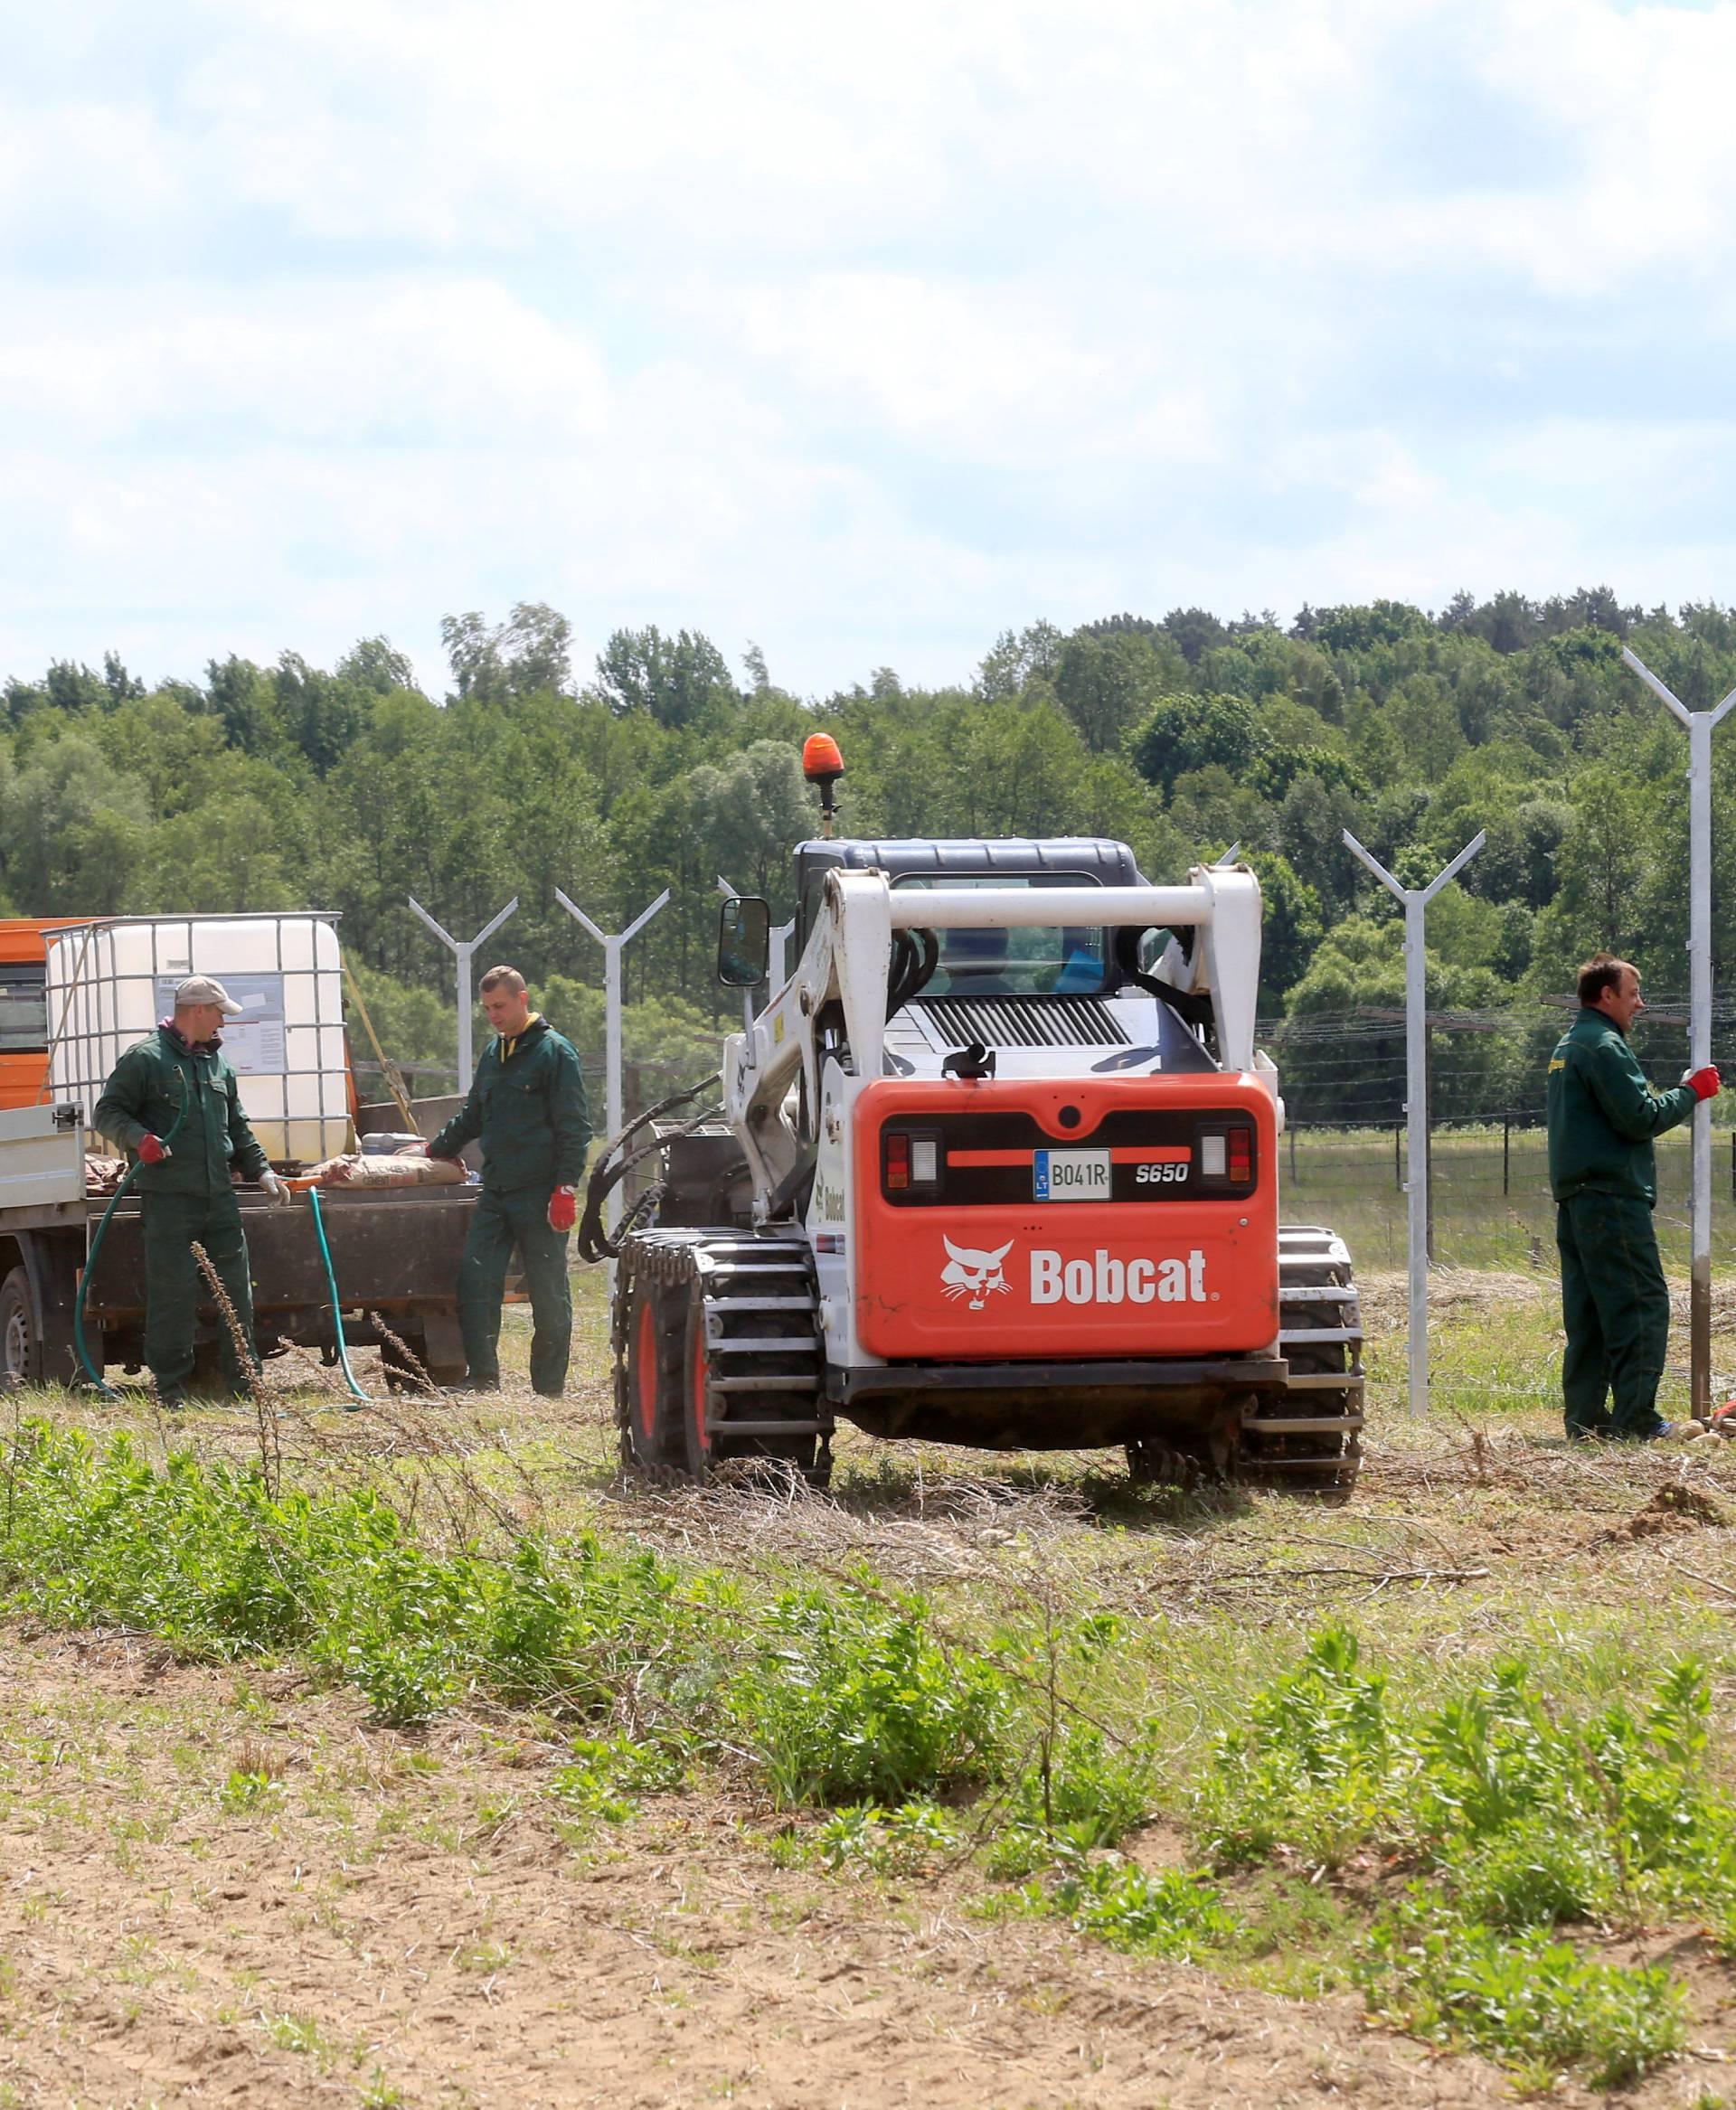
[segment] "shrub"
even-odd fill
[[[1073,1926],[1117,1948],[1172,1961],[1196,1962],[1240,1939],[1246,1930],[1203,1879],[1178,1869],[1149,1872],[1118,1860],[1102,1860],[1057,1884],[1047,1895],[1048,1908],[1070,1920]],[[1033,1902],[1043,1894],[1033,1889],[1025,1894]]]
[[[986,1772],[1008,1710],[1009,1681],[994,1663],[950,1658],[929,1630],[927,1604],[912,1595],[890,1605],[855,1592],[806,1592],[783,1596],[772,1609],[766,1635],[732,1684],[725,1703],[734,1729],[762,1768],[778,1804],[898,1803],[977,1780]]]

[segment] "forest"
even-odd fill
[[[1131,842],[1148,877],[1171,877],[1234,844],[1260,874],[1268,907],[1262,1012],[1302,1076],[1335,1022],[1402,1003],[1400,918],[1340,841],[1346,826],[1402,878],[1427,879],[1481,827],[1488,845],[1429,911],[1429,1001],[1445,1013],[1532,1013],[1569,989],[1574,964],[1599,947],[1633,956],[1655,992],[1684,987],[1687,906],[1684,733],[1620,659],[1626,643],[1692,708],[1713,703],[1736,683],[1736,609],[1711,604],[1643,610],[1599,588],[1552,599],[1461,595],[1437,613],[1391,601],[1222,618],[1198,608],[1004,632],[954,687],[910,688],[891,665],[823,698],[789,693],[751,643],[734,664],[703,633],[618,630],[578,680],[570,623],[546,605],[522,603],[500,624],[469,613],[442,622],[450,686],[431,697],[386,638],[364,638],[327,670],[286,650],[274,666],[213,657],[200,679],[144,683],[110,654],[99,670],[66,660],[0,688],[0,914],[73,915],[314,907],[340,912],[343,937],[390,1054],[408,1062],[451,1060],[452,963],[407,908],[412,893],[453,932],[467,936],[516,893],[522,905],[497,943],[584,1050],[600,1043],[600,954],[554,899],[560,886],[606,928],[621,928],[666,884],[674,900],[628,951],[629,1055],[692,1068],[728,1013],[710,977],[719,874],[789,915],[788,845],[815,829],[798,751],[807,731],[828,729],[844,749],[843,823],[855,835],[1102,833]],[[1716,972],[1736,949],[1736,734],[1715,742]],[[1318,1072],[1316,1117],[1355,1086]],[[1514,1057],[1496,1035],[1466,1073]]]

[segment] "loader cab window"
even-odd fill
[[[1111,973],[1103,928],[1082,920],[1080,924],[1011,929],[942,929],[936,933],[940,949],[935,973],[924,986],[923,995],[979,996],[1052,994],[1093,996],[1105,993]],[[897,890],[1003,890],[1025,887],[1080,889],[1082,896],[1099,883],[1084,873],[1033,872],[978,874],[910,874],[893,881]],[[1082,916],[1089,907],[1081,899]]]
[[[44,966],[41,963],[0,964],[0,1053],[37,1052],[46,1049],[49,1041]]]

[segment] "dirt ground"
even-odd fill
[[[1444,2059],[1368,2025],[1353,2000],[1299,2004],[1221,1987],[1194,1971],[1139,1965],[1041,1926],[975,1924],[940,1891],[891,1893],[777,1871],[742,1813],[675,1797],[625,1831],[571,1843],[533,1792],[508,1724],[452,1723],[416,1739],[366,1727],[354,1701],[170,1661],[147,1641],[12,1636],[4,1680],[5,1877],[0,1889],[0,2102],[24,2106],[187,2105],[1474,2105],[1511,2099],[1503,2077],[1476,2059]],[[273,1783],[250,1808],[224,1790],[236,1771]]]

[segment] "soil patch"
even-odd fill
[[[471,2106],[757,2105],[791,2110],[889,2105],[1269,2105],[1348,2098],[1374,2106],[1490,2105],[1512,2100],[1503,2076],[1478,2059],[1446,2059],[1371,2027],[1354,1999],[1297,2003],[1121,1957],[1050,1924],[981,1922],[945,1881],[890,1889],[777,1870],[749,1813],[684,1795],[575,1842],[547,1791],[549,1755],[485,1722],[451,1723],[420,1738],[369,1730],[348,1698],[175,1663],[157,1647],[14,1640],[0,1687],[6,1874],[0,1887],[8,2029],[0,2047],[0,2099],[33,2106],[211,2105],[259,2110],[343,2104]]]
[[[1622,1524],[1600,1535],[1599,1542],[1607,1543],[1621,1540],[1635,1540],[1727,1527],[1729,1520],[1721,1505],[1703,1490],[1684,1483],[1671,1482],[1658,1487],[1648,1501]]]

